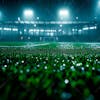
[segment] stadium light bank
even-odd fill
[[[33,10],[29,9],[25,9],[23,13],[25,19],[29,20],[33,19],[34,15],[34,14]]]
[[[65,20],[68,19],[70,14],[69,15],[69,10],[67,9],[61,9],[61,11],[60,9],[58,13],[61,20]]]

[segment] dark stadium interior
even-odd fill
[[[0,0],[0,100],[100,100],[100,0]]]
[[[100,42],[100,34],[99,36],[100,30],[100,15],[98,6],[98,2],[94,0],[84,0],[84,2],[81,2],[81,0],[29,0],[31,1],[25,0],[0,0],[0,27],[0,41],[33,41],[37,42],[48,41],[52,41],[65,42],[63,41],[70,42],[75,42],[73,41],[80,42]],[[59,24],[56,23],[63,20],[58,19],[58,12],[59,8],[65,8],[69,9],[70,13],[69,18],[65,19],[67,20],[65,21],[70,23],[70,26],[68,23],[64,24],[63,23]],[[23,14],[23,10],[27,8],[35,10],[34,11],[34,18],[30,19],[24,19]],[[47,30],[53,30],[57,31],[53,33],[51,32],[42,32],[41,34],[41,30],[45,30],[47,27],[48,29]],[[10,31],[10,28],[13,28],[15,27],[19,30],[17,31]],[[29,23],[27,23],[31,25],[24,24],[24,21],[34,21]],[[32,29],[34,29],[30,34],[29,30]],[[44,22],[41,24],[38,22],[40,21]],[[56,22],[53,24],[51,24],[52,21]],[[47,26],[46,22],[50,23]],[[87,29],[85,30],[86,27],[91,29]],[[97,27],[93,29],[92,27]],[[7,30],[6,28],[9,28],[7,32]],[[38,30],[34,31],[36,28]],[[12,34],[12,38],[10,38],[11,36]],[[63,25],[60,27],[58,26]],[[22,32],[22,34],[19,33]]]

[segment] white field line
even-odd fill
[[[49,45],[51,43],[45,43],[41,44],[28,44],[24,46],[26,47],[31,47],[42,46]]]
[[[42,44],[29,44],[21,46],[0,46],[0,48],[10,48],[8,47],[12,48],[16,47],[14,48],[19,48],[23,47],[21,48],[30,47],[43,46],[51,44],[49,43],[44,43]]]

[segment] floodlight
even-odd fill
[[[72,29],[73,33],[75,30],[76,29]]]
[[[0,17],[2,14],[0,10],[0,12]]]
[[[80,29],[77,31],[82,32],[82,30]]]
[[[18,17],[18,21],[21,21],[20,17]]]
[[[62,24],[61,24],[58,26],[62,27]]]
[[[33,18],[34,14],[33,10],[29,9],[24,10],[24,14],[23,12],[24,18],[25,18],[29,20]]]
[[[37,17],[37,21],[38,20],[41,18]]]
[[[27,32],[27,29],[24,29],[24,32]]]
[[[25,10],[24,13],[25,16],[29,17],[33,16],[33,11],[31,10]]]
[[[80,18],[76,17],[76,21],[77,20]]]
[[[100,0],[98,1],[98,5],[100,8]]]
[[[18,31],[18,28],[12,28],[12,31]]]
[[[69,17],[69,11],[66,9],[62,9],[59,11],[59,15],[61,19],[64,19]]]
[[[51,31],[50,36],[54,36],[54,32],[53,34]]]
[[[89,30],[89,28],[88,27],[84,27],[83,30]]]
[[[38,25],[34,24],[34,28],[35,27]]]
[[[0,26],[0,31],[3,30],[2,26],[1,28]]]
[[[2,18],[2,12],[0,10],[0,21]]]

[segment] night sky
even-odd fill
[[[55,20],[57,17],[57,13],[60,8],[66,8],[70,10],[71,16],[69,16],[73,19],[77,16],[81,17],[79,18],[84,20],[86,19],[90,19],[94,17],[95,16],[94,12],[96,11],[94,11],[96,4],[96,2],[94,2],[98,0],[1,0],[0,1],[0,8],[2,12],[3,10],[4,18],[7,19],[12,20],[16,20],[18,16],[22,17],[22,13],[25,8],[30,8],[34,10],[35,14],[35,16],[39,16],[42,19],[48,19]]]

